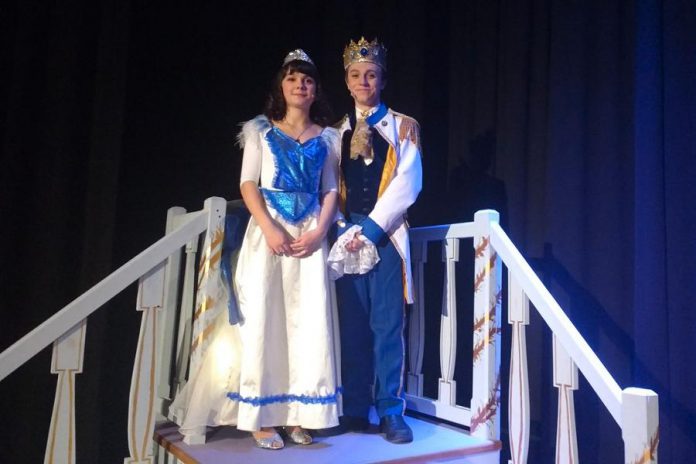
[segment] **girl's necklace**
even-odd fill
[[[311,121],[297,136],[298,137],[293,137],[297,143],[301,143],[300,142],[301,137],[312,125]],[[295,127],[292,125],[284,118],[282,121],[284,124],[294,132],[296,131]]]

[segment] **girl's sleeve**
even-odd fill
[[[340,152],[340,141],[338,131],[332,128],[325,128],[323,136],[327,143],[328,152],[322,170],[322,193],[326,193],[332,191],[338,191],[338,175]]]
[[[238,136],[238,141],[243,150],[243,157],[240,178],[240,185],[248,181],[252,181],[258,185],[260,179],[262,163],[261,133],[258,129],[256,120],[251,120],[244,124],[241,131]]]

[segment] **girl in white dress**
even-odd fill
[[[337,201],[338,158],[340,150],[338,131],[326,126],[328,114],[316,68],[304,51],[298,49],[288,54],[278,74],[263,114],[244,124],[238,139],[244,150],[240,187],[243,199],[251,215],[240,250],[234,283],[242,322],[237,326],[227,325],[224,315],[198,371],[187,385],[185,416],[181,424],[181,433],[199,434],[204,426],[236,424],[238,429],[251,431],[258,447],[279,450],[285,443],[274,427],[283,426],[292,442],[308,445],[313,439],[305,429],[321,429],[337,425],[341,399],[334,340],[334,312],[326,263],[327,253],[326,234],[334,218]]]

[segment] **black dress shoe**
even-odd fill
[[[413,435],[411,429],[406,423],[401,415],[388,415],[380,419],[380,431],[385,434],[385,438],[392,443],[409,443],[413,441]]]

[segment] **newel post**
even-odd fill
[[[224,199],[216,197],[206,199],[204,207],[208,214],[204,244],[198,270],[196,299],[194,313],[189,372],[196,372],[209,341],[208,336],[213,327],[212,323],[217,315],[213,311],[222,296],[222,287],[220,283],[220,266],[224,236],[224,224],[227,204]]]
[[[622,437],[624,441],[625,457],[625,464],[656,464],[658,460],[659,430],[659,410],[658,395],[650,390],[638,388],[625,388],[622,393]]]
[[[500,341],[500,312],[502,269],[501,261],[490,243],[491,223],[499,223],[499,213],[492,210],[482,210],[475,213],[474,221],[476,230],[474,237],[475,259],[474,294],[473,359],[473,376],[470,431],[472,435],[482,438],[498,440],[500,435],[499,407],[500,395],[500,352],[498,348]]]
[[[220,268],[224,235],[226,209],[227,203],[224,199],[216,197],[206,199],[204,207],[207,213],[207,221],[205,239],[199,264],[195,305],[192,320],[192,336],[190,349],[189,374],[192,377],[200,366],[206,350],[211,341],[211,335],[215,327],[214,322],[223,306],[224,293],[220,277]],[[198,435],[192,434],[185,436],[183,441],[188,444],[204,444],[206,438],[204,434]]]

